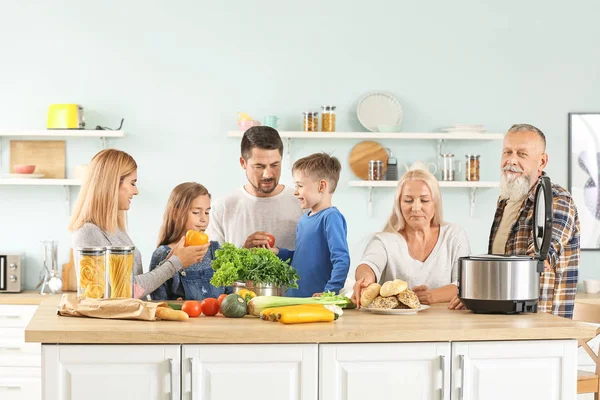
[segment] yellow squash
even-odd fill
[[[298,305],[294,306],[284,307],[275,311],[276,320],[282,323],[287,324],[307,323],[316,322],[331,322],[337,319],[338,315],[327,309],[322,305]]]

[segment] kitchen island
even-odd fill
[[[241,396],[245,399],[371,399],[375,398],[438,399],[576,399],[577,339],[594,337],[595,327],[542,313],[517,315],[475,315],[468,311],[450,311],[443,305],[436,305],[415,315],[377,315],[365,311],[349,310],[336,322],[294,325],[266,322],[254,317],[235,319],[221,317],[202,317],[183,322],[158,321],[152,322],[63,317],[56,315],[56,299],[42,302],[26,329],[26,341],[42,343],[43,390],[46,400],[57,399],[227,399]]]

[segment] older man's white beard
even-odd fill
[[[503,199],[515,201],[521,200],[526,197],[531,187],[531,183],[529,177],[522,175],[515,179],[512,175],[507,176],[507,173],[503,170],[500,183],[500,197]]]

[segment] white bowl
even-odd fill
[[[585,280],[583,281],[584,287],[584,291],[587,293],[599,293],[600,291],[600,280]]]

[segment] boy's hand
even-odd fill
[[[248,236],[243,246],[243,247],[248,248],[260,247],[264,248],[268,248],[269,240],[269,233],[262,231],[258,231]]]
[[[279,248],[277,247],[268,247],[270,251],[271,250],[275,255],[278,255],[279,251]]]
[[[314,297],[321,297],[323,293],[321,292],[319,293],[315,293],[311,296]]]

